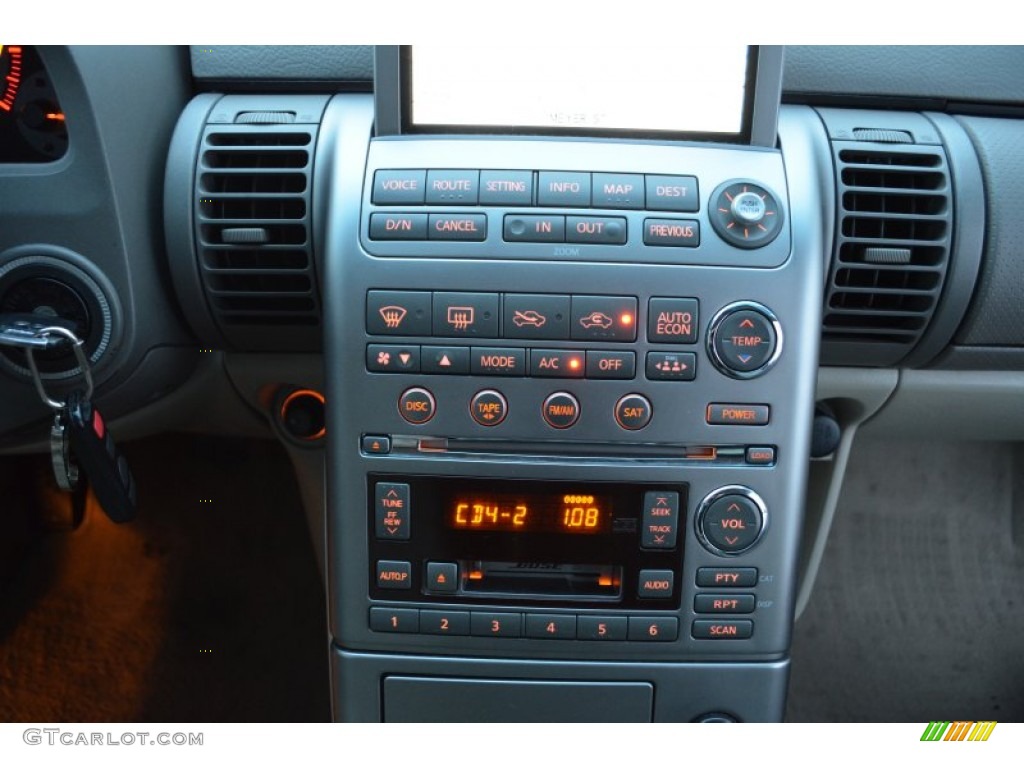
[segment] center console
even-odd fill
[[[358,94],[333,99],[324,114],[317,163],[329,169],[323,275],[327,380],[329,594],[335,717],[340,720],[567,720],[604,721],[779,720],[783,714],[820,323],[824,237],[810,136],[783,115],[775,142],[778,89],[764,122],[771,82],[747,86],[747,118],[733,143],[634,133],[629,138],[584,130],[572,135],[467,129],[409,131],[409,116],[381,101],[408,104],[386,78],[401,78],[406,61],[384,50],[378,59],[377,104]],[[758,63],[767,67],[776,53],[762,48]]]

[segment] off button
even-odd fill
[[[414,387],[403,392],[398,401],[398,409],[403,419],[412,424],[423,424],[431,420],[435,414],[436,404],[434,397],[428,390],[418,387]]]

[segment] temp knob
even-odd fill
[[[718,312],[711,321],[706,338],[709,356],[717,369],[732,378],[748,379],[760,376],[772,367],[779,358],[782,348],[782,331],[777,317],[767,308],[755,302],[737,302],[727,306]]]
[[[745,249],[755,249],[770,244],[782,231],[783,213],[774,195],[764,187],[747,181],[731,181],[719,186],[711,196],[710,221],[717,235],[730,244]]]
[[[767,523],[767,509],[762,499],[750,489],[742,486],[726,486],[711,493],[700,503],[696,517],[696,533],[703,546],[715,555],[732,556],[748,551],[760,540]]]

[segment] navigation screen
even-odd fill
[[[738,140],[749,130],[755,53],[747,46],[732,45],[661,48],[634,46],[413,46],[408,47],[403,61],[407,128],[412,131],[484,129],[490,131],[635,135],[688,134]]]

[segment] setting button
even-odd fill
[[[370,217],[370,238],[374,240],[427,240],[427,214],[411,213],[372,213]]]
[[[403,419],[412,424],[424,424],[433,418],[436,408],[436,403],[432,394],[424,388],[416,387],[405,390],[399,398],[398,405],[399,412]]]
[[[637,174],[627,174],[593,173],[593,206],[601,208],[640,209],[644,208],[644,176]]]
[[[641,547],[647,549],[673,549],[676,543],[679,515],[679,493],[672,491],[649,491],[644,494],[641,539]]]
[[[372,196],[372,203],[380,205],[420,204],[424,202],[426,171],[422,170],[379,170],[375,172]]]
[[[427,170],[425,202],[429,204],[441,204],[472,205],[477,203],[478,197],[479,171],[459,170]]]
[[[444,337],[465,337],[494,338],[498,336],[499,314],[499,295],[495,293],[478,293],[434,292],[433,297],[433,335]]]
[[[508,338],[563,340],[569,338],[570,306],[570,297],[566,295],[524,294],[506,294],[504,298],[503,317],[503,337]]]
[[[375,485],[375,534],[378,539],[401,540],[408,540],[410,536],[410,488],[408,484],[402,483],[386,483],[382,482]]]
[[[695,176],[670,176],[646,175],[646,207],[650,210],[662,210],[684,212],[697,212],[699,208],[698,182]]]
[[[533,184],[533,171],[485,170],[480,172],[479,202],[481,205],[528,206],[532,204]]]
[[[574,243],[605,244],[624,244],[627,239],[627,230],[626,219],[621,217],[590,217],[568,216],[566,222],[566,241]]]
[[[427,336],[431,335],[431,309],[432,301],[430,292],[377,290],[372,290],[367,292],[366,317],[366,332],[375,335]]]
[[[697,516],[697,531],[706,548],[716,554],[735,555],[746,551],[756,544],[763,532],[766,512],[763,503],[748,489],[737,487],[718,490],[706,498],[702,504]]]
[[[545,400],[542,407],[542,415],[546,423],[555,429],[565,429],[574,425],[578,420],[580,413],[579,401],[571,394],[567,392],[557,392],[548,396]]]
[[[599,296],[573,295],[571,301],[571,337],[575,340],[588,340],[630,342],[636,340],[637,309],[637,300],[633,297]]]
[[[708,335],[712,360],[719,369],[734,378],[751,378],[765,371],[777,359],[780,348],[777,319],[764,308],[754,308],[743,305],[735,305],[722,311],[711,324]]]
[[[619,399],[614,410],[614,415],[617,423],[624,429],[631,431],[641,430],[650,422],[652,415],[652,407],[650,401],[644,396],[637,394],[629,394]]]
[[[535,215],[509,214],[504,217],[503,237],[506,242],[565,242],[565,217],[558,215]]]
[[[741,614],[752,613],[755,608],[755,596],[751,594],[704,594],[695,595],[694,610],[698,613],[728,613]]]
[[[557,172],[540,171],[538,175],[538,205],[552,207],[590,207],[591,199],[591,173]]]
[[[753,633],[753,622],[749,620],[694,620],[691,633],[695,639],[729,640],[729,639],[749,639]]]
[[[429,218],[429,239],[436,240],[482,241],[486,239],[487,229],[487,217],[483,214],[458,214],[430,213]]]
[[[474,395],[470,404],[470,412],[473,420],[482,426],[491,427],[499,425],[506,417],[508,410],[507,400],[501,393],[495,390],[482,390]]]

